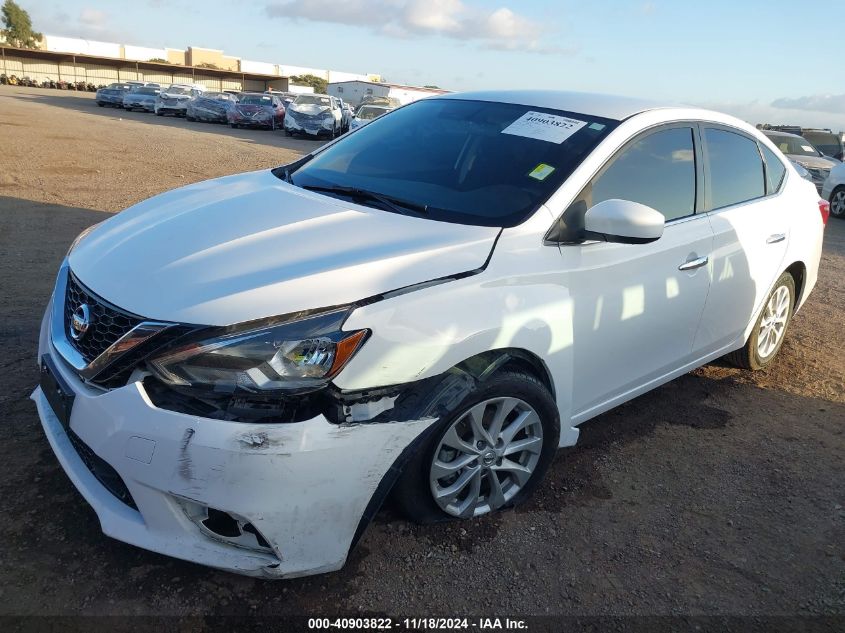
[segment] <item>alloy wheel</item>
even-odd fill
[[[789,316],[790,300],[790,290],[785,286],[779,286],[772,294],[767,304],[761,321],[757,339],[757,351],[760,358],[764,359],[771,355],[777,348],[783,336]]]
[[[830,202],[830,210],[831,214],[837,217],[841,217],[845,216],[845,189],[840,189],[835,192]]]
[[[435,451],[429,470],[429,482],[434,500],[443,511],[455,517],[466,518],[486,514],[505,506],[530,480],[539,462],[543,445],[543,425],[535,409],[521,399],[509,397],[498,397],[482,401],[457,417],[444,434]]]

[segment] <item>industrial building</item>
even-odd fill
[[[349,81],[329,82],[327,90],[328,94],[336,97],[356,107],[368,96],[390,98],[398,100],[402,105],[424,98],[449,92],[441,89],[418,87],[397,84],[360,80],[347,80]]]
[[[352,79],[377,80],[381,77],[376,74],[360,74],[247,60],[225,54],[220,50],[190,46],[185,49],[154,48],[49,35],[44,35],[38,49],[20,49],[6,46],[0,40],[0,73],[28,77],[40,83],[46,80],[92,83],[96,85],[131,80],[164,84],[177,83],[198,83],[214,90],[272,90],[286,91],[291,89],[289,77],[301,75],[313,75],[328,81],[344,81]]]

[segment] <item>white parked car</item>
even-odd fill
[[[283,125],[286,135],[303,134],[316,137],[325,135],[332,139],[341,134],[343,127],[343,115],[340,102],[336,97],[322,94],[300,94],[287,108]]]
[[[350,130],[354,130],[365,125],[392,110],[394,109],[390,106],[376,105],[361,105],[356,112],[355,115],[350,124]]]
[[[845,218],[845,163],[841,163],[832,168],[822,187],[822,197],[830,202],[830,214],[835,217],[840,218]]]
[[[155,114],[162,117],[166,114],[171,114],[175,116],[186,116],[188,104],[192,99],[204,93],[205,87],[199,84],[173,84],[166,89],[160,92],[156,99],[154,107]]]
[[[792,321],[816,283],[827,205],[756,129],[725,114],[608,97],[550,92],[491,92],[437,96],[408,105],[288,166],[193,184],[146,200],[78,236],[61,267],[40,334],[41,385],[32,393],[46,434],[64,470],[95,510],[106,535],[156,552],[240,573],[277,579],[338,569],[389,492],[412,519],[424,522],[475,517],[523,502],[539,484],[557,448],[576,444],[581,423],[722,355],[751,370],[772,364]]]

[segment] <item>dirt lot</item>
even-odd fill
[[[70,241],[84,227],[143,198],[192,181],[280,164],[315,146],[313,142],[287,139],[279,132],[244,131],[98,108],[89,95],[0,87],[0,338],[1,350],[0,429],[0,612],[7,614],[331,614],[360,611],[395,615],[590,614],[779,615],[845,614],[845,356],[842,331],[845,312],[845,221],[829,222],[819,286],[795,321],[778,361],[770,371],[749,374],[718,363],[693,372],[584,426],[579,447],[561,452],[537,496],[523,509],[466,523],[422,528],[407,523],[388,509],[380,514],[342,571],[324,576],[275,583],[235,576],[152,554],[101,536],[96,517],[62,472],[44,437],[29,395],[37,381],[35,358],[38,326],[58,265]]]

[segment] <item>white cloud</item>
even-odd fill
[[[727,113],[744,120],[753,125],[764,123],[783,125],[795,125],[803,127],[829,128],[835,131],[845,130],[845,109],[834,112],[794,108],[777,107],[757,100],[746,102],[713,102],[696,104],[707,108]],[[788,101],[785,99],[778,99],[774,103]]]
[[[827,112],[839,114],[845,113],[845,94],[835,95],[827,94],[825,95],[817,95],[794,98],[782,98],[775,100],[772,104],[773,107],[781,109],[806,110],[820,112]]]
[[[352,25],[368,28],[382,35],[405,38],[435,35],[466,41],[475,41],[485,48],[542,53],[554,53],[571,52],[571,50],[546,44],[544,40],[549,30],[542,24],[517,13],[509,8],[484,9],[469,5],[461,0],[283,0],[266,5],[266,12],[270,17]]]
[[[639,11],[641,14],[648,15],[654,14],[658,6],[653,2],[645,2],[640,6]]]
[[[108,21],[108,15],[103,11],[91,8],[83,8],[80,13],[79,20],[81,23],[93,28],[104,28]]]

